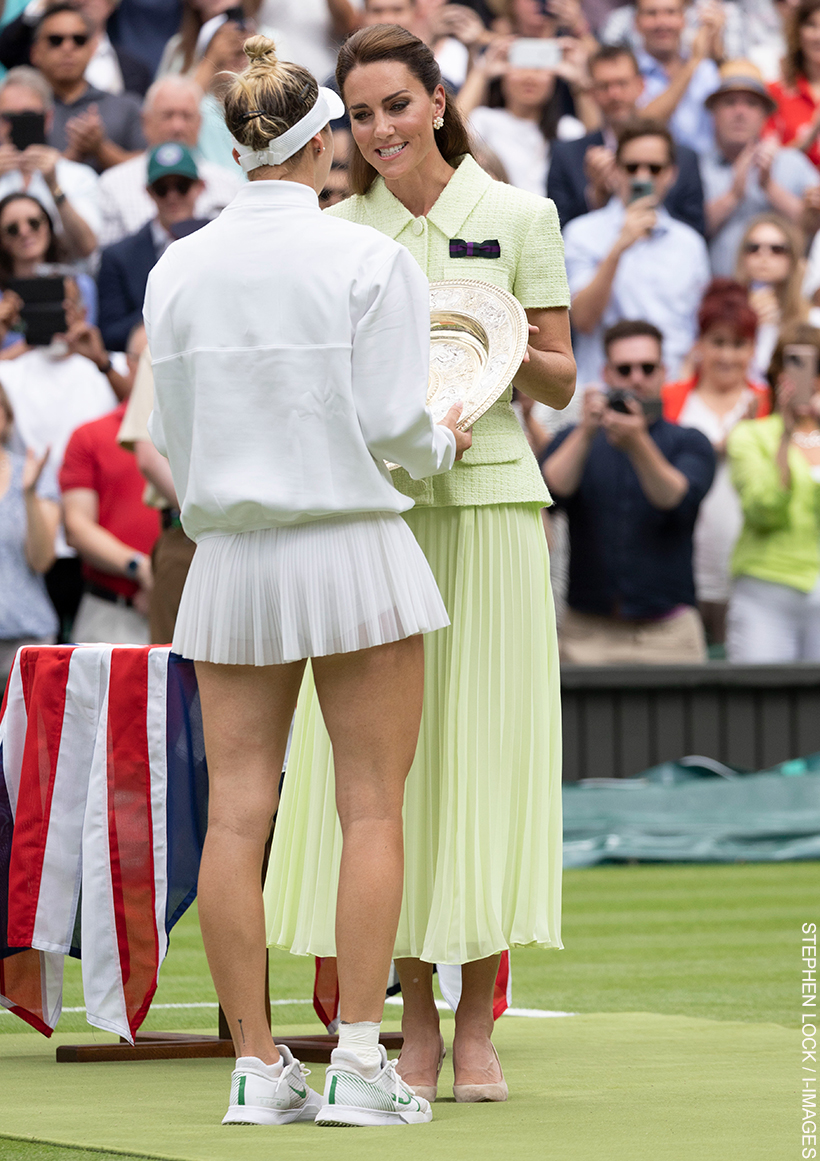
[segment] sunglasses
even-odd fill
[[[82,47],[86,45],[90,39],[88,35],[75,33],[66,35],[56,34],[49,34],[44,38],[50,46],[56,48],[61,46],[65,41],[71,41],[77,47]]]
[[[158,179],[151,187],[155,195],[161,199],[166,197],[172,191],[180,195],[186,195],[190,190],[194,183],[193,179],[181,176],[176,178],[172,176]]]
[[[746,242],[744,249],[745,253],[750,254],[755,254],[762,250],[767,250],[774,255],[782,256],[787,255],[791,256],[790,247],[785,244],[759,243],[754,242]]]
[[[659,368],[659,363],[655,362],[641,362],[639,363],[625,363],[614,365],[616,371],[618,375],[625,378],[631,374],[634,369],[639,369],[643,375],[647,377],[653,374]]]
[[[621,163],[621,166],[628,175],[636,175],[640,169],[647,169],[651,175],[656,177],[667,168],[666,164],[635,162]]]
[[[31,231],[37,233],[45,224],[45,220],[41,217],[31,217],[23,219]],[[10,237],[16,237],[20,234],[21,222],[13,222],[3,227],[3,232]]]

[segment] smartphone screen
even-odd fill
[[[9,279],[9,289],[14,290],[23,301],[23,307],[20,313],[22,331],[26,341],[31,346],[49,346],[55,334],[65,333],[67,326],[66,317],[63,305],[65,297],[65,278],[61,275],[49,275],[43,277]]]
[[[561,46],[558,40],[553,38],[517,38],[511,45],[508,52],[508,62],[512,67],[526,69],[554,69],[560,62],[562,58]]]
[[[810,401],[816,390],[816,380],[818,372],[818,351],[814,346],[807,344],[787,344],[783,349],[783,371],[795,385],[794,405],[805,406]]]
[[[648,180],[633,180],[630,184],[630,202],[635,201],[641,198],[650,196],[654,194],[654,186],[652,182]]]
[[[9,139],[11,144],[20,151],[24,151],[30,144],[46,144],[45,117],[43,113],[31,111],[8,113],[3,115],[9,127]]]

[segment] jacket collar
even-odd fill
[[[470,155],[465,155],[456,168],[452,177],[427,215],[427,220],[448,237],[455,237],[470,214],[493,180]],[[363,200],[371,224],[394,240],[414,218],[408,209],[386,187],[383,178],[378,176]]]
[[[250,207],[272,207],[277,208],[294,207],[319,210],[318,197],[313,189],[301,183],[281,180],[256,180],[246,182],[240,186],[232,200],[223,212],[236,208],[244,209]]]

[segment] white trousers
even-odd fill
[[[72,640],[77,643],[100,643],[146,645],[151,641],[148,619],[133,608],[104,600],[90,593],[85,593],[82,598],[72,630]]]
[[[807,594],[792,587],[745,576],[735,579],[728,607],[726,648],[728,660],[733,663],[770,664],[820,660],[820,582]]]

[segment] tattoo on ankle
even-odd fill
[[[242,1020],[240,1017],[238,1020],[239,1028],[242,1039],[243,1046],[245,1044],[245,1040],[244,1031],[242,1025]]]

